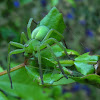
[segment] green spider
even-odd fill
[[[7,69],[9,80],[10,78],[11,86],[12,89],[12,82],[10,74],[10,56],[13,54],[24,53],[24,56],[27,57],[29,56],[30,58],[29,54],[33,55],[34,57],[36,52],[38,55],[37,60],[38,58],[39,69],[41,81],[42,84],[44,84],[43,80],[43,76],[41,64],[41,57],[40,50],[44,49],[45,47],[49,48],[50,52],[54,58],[57,62],[59,66],[59,68],[64,76],[65,77],[68,79],[67,75],[64,72],[60,63],[58,59],[54,53],[50,45],[50,42],[56,43],[59,47],[63,49],[66,55],[68,55],[66,51],[66,48],[61,44],[54,38],[50,37],[51,34],[54,33],[61,37],[62,39],[64,38],[62,34],[61,34],[57,31],[54,29],[49,29],[48,27],[44,26],[40,26],[36,28],[32,31],[32,34],[30,28],[30,27],[33,20],[33,18],[30,18],[30,19],[27,26],[27,30],[29,41],[26,37],[24,32],[22,32],[21,36],[21,43],[19,43],[10,41],[8,48],[8,69]],[[20,48],[21,49],[17,49],[10,52],[10,45]],[[26,43],[23,45],[22,43],[21,45],[22,41]]]

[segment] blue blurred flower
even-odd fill
[[[19,8],[20,4],[21,3],[17,0],[14,0],[13,3],[13,5],[17,8]]]
[[[72,13],[67,13],[67,18],[70,19],[74,19],[74,17]]]
[[[86,85],[82,85],[82,89],[85,90],[87,95],[89,96],[91,92],[90,88]]]
[[[80,85],[81,84],[77,83],[72,87],[71,91],[74,92],[81,90],[80,89]]]
[[[62,89],[62,93],[64,94],[69,91],[65,90],[67,89]]]
[[[85,20],[81,20],[78,22],[82,25],[86,25],[86,21]]]
[[[86,85],[80,84],[81,83],[77,83],[72,87],[71,91],[74,92],[82,90],[84,90],[88,96],[89,96],[91,92],[90,88]]]
[[[85,54],[87,52],[90,52],[90,48],[87,48],[87,46],[84,50]]]
[[[86,31],[86,35],[90,37],[94,37],[94,34],[92,30],[88,29]]]
[[[40,1],[43,7],[45,7],[47,3],[46,0],[42,0]]]

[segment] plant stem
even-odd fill
[[[63,64],[69,64],[73,65],[74,63],[74,61],[72,60],[61,60],[60,63]]]
[[[68,64],[73,65],[74,63],[74,61],[72,60],[60,60],[60,64]],[[56,63],[58,62],[54,61],[55,64],[58,64]]]
[[[11,68],[10,72],[12,72],[25,66],[25,63],[23,63],[19,65],[12,68]],[[0,72],[0,76],[7,74],[7,70],[2,71],[4,72]]]
[[[60,60],[60,64],[67,64],[74,65],[74,62],[76,61],[70,60]],[[84,61],[83,63],[87,62],[85,63],[90,64],[94,64],[92,65],[97,64],[97,61]],[[56,63],[58,62],[54,61],[55,64],[58,64]],[[82,62],[82,61],[81,60],[81,62]]]

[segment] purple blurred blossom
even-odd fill
[[[84,50],[85,54],[86,52],[90,52],[91,51],[90,48],[85,48]]]
[[[90,37],[94,37],[94,34],[92,30],[88,29],[86,31],[86,35]]]
[[[67,18],[70,19],[74,19],[74,17],[72,13],[67,13]]]
[[[17,0],[14,0],[13,3],[13,5],[17,8],[19,8],[20,4],[21,3]]]
[[[45,7],[47,5],[47,1],[46,0],[42,0],[40,1],[43,7]]]
[[[91,91],[89,87],[86,85],[82,85],[82,89],[85,90],[87,95],[90,96]]]
[[[71,91],[74,92],[81,90],[84,90],[88,96],[89,96],[91,92],[90,88],[86,85],[80,84],[81,83],[77,83],[72,87]]]
[[[82,25],[86,25],[86,21],[85,20],[81,20],[78,22]]]
[[[62,92],[64,94],[69,91],[65,89],[63,89]]]
[[[81,83],[75,83],[70,90],[68,89],[63,89],[62,93],[65,94],[63,93],[70,92],[78,92],[76,91],[84,90],[86,94],[86,95],[90,96],[91,90],[87,85],[79,84]]]
[[[71,91],[74,92],[81,90],[80,89],[80,85],[81,84],[77,83],[72,87]]]

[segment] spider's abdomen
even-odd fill
[[[28,53],[33,53],[33,51],[37,51],[37,46],[41,45],[40,44],[40,41],[39,41],[35,39],[32,39],[28,41],[25,45],[25,52]]]
[[[33,30],[31,37],[32,39],[36,39],[40,41],[42,41],[48,32],[49,30],[49,28],[45,26],[41,26],[37,27],[37,28]]]

